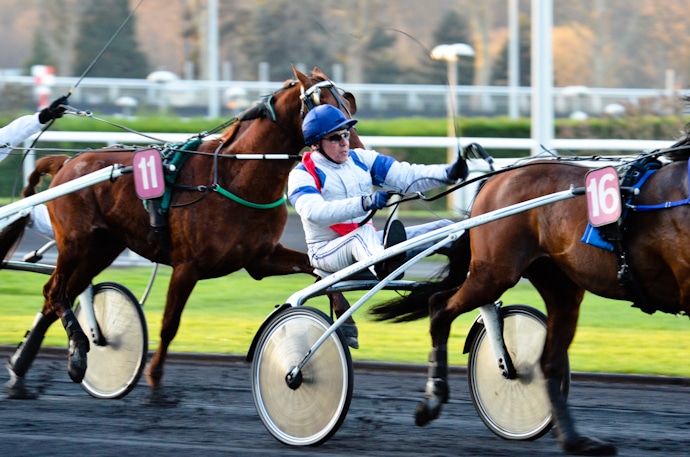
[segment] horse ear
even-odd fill
[[[357,111],[357,106],[356,102],[355,97],[352,93],[348,92],[343,92],[343,97],[349,102],[349,106],[351,115],[355,115]]]
[[[294,65],[291,65],[293,70],[293,73],[295,76],[300,82],[303,87],[309,87],[311,86],[311,82],[308,76],[307,76],[296,68]]]

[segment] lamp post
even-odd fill
[[[447,61],[447,76],[449,88],[447,102],[447,135],[449,139],[455,139],[455,121],[458,110],[457,107],[456,87],[458,83],[457,63],[460,57],[475,56],[475,51],[470,45],[463,43],[457,43],[453,44],[442,44],[435,47],[431,52],[430,57],[435,60]],[[454,163],[457,152],[452,141],[449,141],[447,152],[447,163]],[[448,200],[448,210],[456,210],[454,193],[450,193]]]

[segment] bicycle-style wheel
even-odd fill
[[[301,371],[301,382],[291,387],[286,380],[286,375],[301,362],[314,344],[332,324],[331,319],[319,310],[302,306],[290,308],[279,314],[268,324],[259,339],[252,363],[251,379],[255,406],[264,425],[275,438],[285,444],[299,446],[320,444],[328,440],[341,426],[349,409],[353,388],[353,377],[351,356],[344,338],[339,330],[335,332],[316,350]]]
[[[121,284],[108,282],[95,285],[93,289],[93,302],[95,317],[104,340],[105,345],[96,345],[92,340],[87,357],[87,369],[81,385],[92,397],[107,399],[115,399],[124,397],[135,387],[141,376],[146,362],[148,347],[148,334],[145,316],[139,303],[132,293]],[[74,312],[85,333],[90,334],[83,310],[77,303]]]
[[[552,428],[551,404],[547,394],[545,381],[540,365],[540,360],[546,335],[546,316],[538,310],[524,305],[512,305],[501,308],[503,319],[503,338],[518,375],[516,379],[506,379],[501,374],[485,328],[481,328],[472,342],[468,360],[468,381],[471,398],[479,417],[492,432],[503,439],[516,440],[534,440],[540,438]],[[570,380],[569,367],[562,383],[562,390],[567,396]]]

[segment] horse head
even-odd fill
[[[294,80],[286,81],[285,85],[291,85],[295,91],[299,90],[299,117],[292,117],[299,125],[292,126],[300,132],[300,139],[303,145],[303,137],[301,133],[301,124],[302,120],[308,111],[321,104],[330,104],[337,107],[349,118],[356,114],[357,110],[356,100],[353,94],[338,88],[336,84],[325,74],[318,67],[314,67],[310,76],[300,71],[293,65]],[[364,147],[355,129],[353,128],[350,140],[351,147]],[[296,108],[294,104],[289,104],[289,110],[293,113]]]
[[[266,128],[279,126],[282,133],[280,140],[282,152],[297,153],[305,145],[301,127],[302,120],[308,111],[321,104],[330,104],[341,109],[349,119],[356,113],[357,107],[354,95],[337,87],[335,83],[316,66],[309,76],[299,70],[293,65],[294,78],[285,81],[281,88],[263,98],[241,113],[237,115],[237,121],[223,133],[221,140],[224,144],[229,145],[242,137],[244,132],[255,127],[257,119],[270,122],[257,123]],[[364,147],[354,128],[350,140],[351,147]]]

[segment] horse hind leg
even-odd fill
[[[350,315],[340,327],[342,333],[345,338],[346,343],[350,348],[359,349],[358,334],[358,328],[353,317]],[[346,311],[350,309],[350,305],[348,301],[341,292],[328,294],[330,305],[335,314],[336,318],[340,318]]]
[[[359,349],[358,334],[358,328],[353,317],[349,316],[340,326],[340,330],[345,338],[346,343],[350,348]],[[350,304],[342,292],[336,292],[327,294],[331,310],[338,319],[346,312],[350,309]],[[317,277],[317,283],[321,278]]]
[[[447,344],[438,344],[434,343],[429,356],[428,378],[427,380],[424,397],[417,407],[415,413],[415,423],[419,426],[423,426],[435,419],[439,416],[443,404],[449,401],[450,393],[447,380],[448,376]],[[456,293],[457,289],[441,292],[434,295],[429,301],[435,303],[444,302],[449,299]],[[430,305],[430,308],[439,305]]]
[[[432,348],[429,359],[428,379],[423,400],[418,404],[415,414],[415,421],[418,426],[422,426],[437,418],[440,413],[443,404],[448,402],[450,394],[448,384],[448,357],[447,344],[453,320],[460,315],[475,309],[483,305],[495,302],[502,294],[506,290],[514,285],[520,277],[518,269],[506,269],[499,271],[494,271],[486,265],[475,262],[470,274],[463,284],[457,288],[440,292],[432,296],[429,301],[430,317],[430,332],[432,339]]]
[[[14,399],[31,399],[36,398],[36,394],[29,390],[25,384],[25,376],[36,356],[46,333],[51,324],[58,318],[54,315],[46,315],[38,313],[30,330],[27,331],[24,338],[8,361],[7,366],[10,378],[6,385],[6,392],[9,398]]]
[[[79,323],[71,308],[71,302],[68,296],[68,290],[65,278],[60,269],[60,260],[58,260],[58,266],[49,280],[44,287],[44,296],[47,298],[44,306],[44,313],[48,310],[52,311],[60,318],[68,337],[68,373],[72,381],[76,383],[81,383],[84,377],[87,367],[87,354],[90,348],[89,340]]]
[[[545,301],[548,317],[547,335],[541,359],[541,364],[546,383],[547,394],[551,404],[556,435],[560,446],[569,454],[607,456],[616,454],[616,448],[612,445],[595,438],[582,435],[577,431],[566,398],[561,388],[568,365],[568,349],[575,335],[580,306],[585,292],[555,266],[550,263],[542,264],[534,264],[526,275]]]

